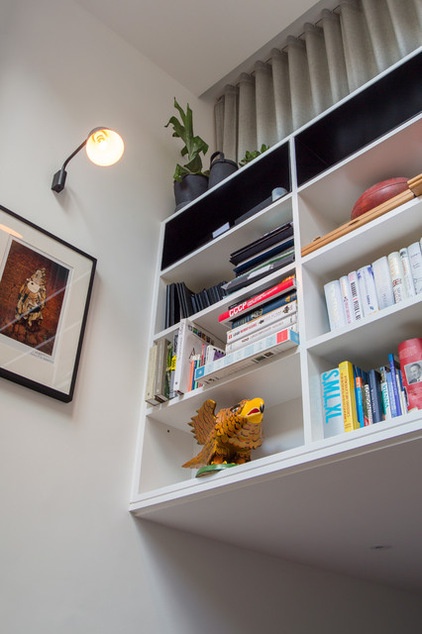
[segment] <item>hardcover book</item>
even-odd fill
[[[392,408],[392,416],[398,416],[405,413],[402,408],[400,391],[401,393],[401,381],[399,381],[398,372],[400,372],[400,365],[397,356],[392,353],[388,353],[388,361],[390,372],[392,397],[394,405]]]
[[[373,271],[371,265],[367,265],[359,268],[357,271],[359,290],[362,303],[362,309],[364,317],[366,317],[378,311],[378,301]]]
[[[373,262],[372,265],[379,308],[384,309],[395,304],[394,298],[392,282],[387,256],[382,256]]]
[[[354,371],[353,364],[349,361],[346,360],[339,363],[341,398],[344,423],[344,431],[349,432],[359,428],[359,424],[357,414],[355,390]]]
[[[320,378],[322,395],[323,417],[323,428],[324,438],[329,438],[344,432],[344,424],[342,408],[340,381],[340,372],[338,366],[320,374]]]
[[[416,295],[417,294],[422,293],[422,255],[421,246],[419,242],[414,242],[407,247],[412,276]]]
[[[274,310],[278,308],[287,306],[287,305],[296,301],[297,299],[297,292],[294,290],[293,292],[276,297],[251,310],[232,320],[225,323],[233,330],[256,319],[258,319]]]
[[[263,251],[256,255],[242,262],[233,269],[233,271],[237,276],[242,274],[264,262],[272,259],[279,255],[284,253],[291,249],[294,245],[294,238],[286,238],[276,245]]]
[[[169,341],[166,339],[161,339],[156,342],[157,352],[157,361],[154,386],[154,395],[156,399],[163,402],[169,399],[169,392],[167,378],[168,354],[168,349]]]
[[[391,388],[391,384],[389,390],[388,383],[388,376],[389,372],[385,365],[378,368],[380,375],[380,382],[382,399],[383,411],[383,419],[386,420],[392,418],[391,409],[390,398]]]
[[[205,358],[207,345],[217,346],[221,348],[225,345],[220,341],[215,339],[213,335],[204,330],[199,328],[191,321],[185,318],[181,320],[178,335],[176,361],[176,366],[174,380],[174,391],[178,394],[183,394],[190,390],[189,371],[190,373],[190,362],[192,358],[199,354],[200,356]]]
[[[369,410],[365,392],[365,387],[367,383],[367,373],[357,366],[353,365],[354,373],[356,405],[358,422],[360,427],[368,426],[370,422]]]
[[[400,366],[402,374],[403,385],[407,396],[407,400],[408,410],[422,409],[422,338],[413,338],[401,342],[398,347],[398,354]]]
[[[265,234],[256,240],[233,252],[230,256],[230,262],[235,265],[236,265],[269,248],[292,236],[293,236],[293,222],[288,222]]]
[[[299,345],[299,337],[298,333],[291,329],[284,329],[241,348],[212,363],[199,367],[195,373],[195,380],[205,384],[214,382],[226,377],[243,369],[262,362]]]
[[[402,261],[398,250],[390,253],[387,257],[390,269],[390,274],[392,282],[394,298],[396,304],[406,299],[407,297],[407,292],[404,279],[404,273]]]
[[[406,290],[407,297],[413,297],[416,293],[414,284],[412,270],[408,250],[406,247],[399,249],[399,254],[402,262],[404,282]]]
[[[144,399],[148,403],[153,406],[157,405],[162,402],[162,401],[155,396],[155,380],[157,369],[158,352],[157,345],[154,343],[149,350],[148,362],[147,379]]]
[[[353,304],[350,283],[347,275],[344,275],[339,278],[340,285],[343,301],[344,307],[344,311],[347,323],[351,323],[355,321],[355,317],[353,309]]]
[[[368,371],[368,380],[370,391],[370,398],[373,422],[374,424],[380,422],[384,419],[383,410],[382,396],[381,391],[381,378],[380,374],[378,370],[373,368]]]
[[[227,331],[226,339],[228,344],[259,330],[264,328],[275,322],[288,316],[294,315],[297,311],[297,300],[293,300],[281,306],[254,318],[243,324],[233,328]]]
[[[264,303],[270,299],[282,294],[287,293],[288,290],[296,288],[296,279],[294,275],[292,275],[285,278],[280,282],[245,300],[232,306],[226,311],[219,315],[218,320],[220,322],[224,322],[232,319],[247,311]]]
[[[272,333],[285,328],[291,328],[297,331],[296,321],[297,323],[297,317],[295,313],[282,318],[263,328],[246,335],[226,345],[226,355],[231,352],[267,336]]]
[[[324,285],[324,291],[328,315],[330,330],[336,330],[343,327],[347,324],[342,292],[341,290],[340,281],[337,279],[329,282]]]
[[[357,271],[351,271],[348,275],[351,290],[352,298],[352,303],[354,314],[355,320],[361,320],[364,316],[362,301],[359,285]]]
[[[295,257],[293,247],[282,254],[269,261],[266,261],[251,270],[239,275],[222,286],[227,295],[241,288],[243,288],[268,275],[273,271],[280,269],[294,262]]]

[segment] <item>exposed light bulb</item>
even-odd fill
[[[89,159],[95,164],[101,166],[109,166],[114,164],[122,157],[124,150],[124,142],[118,133],[112,130],[105,128],[97,128],[92,131],[86,143],[86,152]]]

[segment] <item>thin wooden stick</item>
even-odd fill
[[[302,249],[301,253],[302,257],[312,252],[367,223],[382,215],[422,194],[422,173],[407,182],[409,189],[400,193],[381,204],[366,212],[360,216],[344,224],[323,236],[316,238]]]

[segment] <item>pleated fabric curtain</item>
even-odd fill
[[[256,62],[252,71],[241,75],[235,85],[227,85],[215,106],[216,147],[229,159],[240,161],[247,151],[259,150],[262,145],[270,146],[287,136],[375,76],[422,45],[422,0],[343,0],[335,10],[323,9],[316,24],[303,24],[303,32],[299,37],[289,36],[281,48],[272,50],[270,59]]]

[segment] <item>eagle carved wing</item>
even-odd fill
[[[216,422],[215,412],[216,402],[211,399],[207,399],[197,411],[197,414],[191,418],[191,422],[188,424],[193,428],[192,431],[199,445],[204,445],[209,438],[215,426]]]

